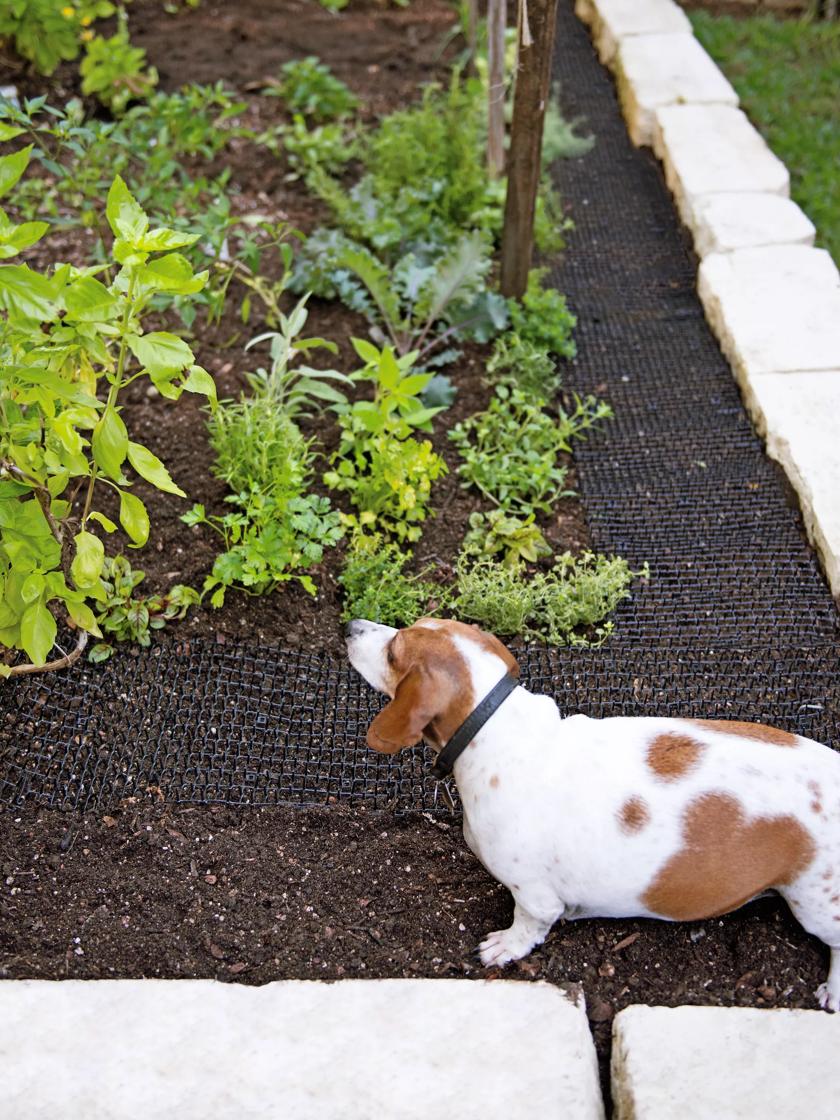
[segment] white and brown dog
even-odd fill
[[[763,725],[730,721],[643,717],[594,719],[578,714],[562,719],[553,700],[516,686],[455,761],[454,775],[462,802],[466,843],[490,873],[513,892],[515,907],[511,928],[490,933],[478,948],[487,967],[522,958],[543,941],[557,918],[644,916],[673,920],[705,919],[732,911],[770,888],[780,892],[803,927],[831,949],[830,975],[815,993],[823,1009],[840,1011],[840,755],[815,741]],[[371,686],[392,698],[368,729],[367,743],[388,754],[425,740],[439,752],[505,674],[519,674],[515,659],[495,637],[457,622],[425,618],[403,631],[358,619],[346,627],[349,660]]]

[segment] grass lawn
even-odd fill
[[[830,250],[840,266],[840,24],[816,23],[762,16],[737,19],[698,11],[690,14],[696,35],[736,88],[744,109],[775,152],[787,165],[791,174],[791,195],[817,226],[817,243]]]

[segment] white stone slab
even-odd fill
[[[836,1074],[840,1052],[840,1017],[818,1011],[764,1010],[745,1008],[692,1007],[667,1008],[632,1006],[619,1013],[613,1024],[612,1086],[615,1120],[811,1120],[835,1116],[837,1108]]]
[[[691,226],[696,251],[701,258],[711,253],[789,244],[814,245],[815,226],[801,209],[790,199],[779,195],[748,192],[734,192],[698,196],[692,201]]]
[[[620,44],[615,59],[615,72],[619,96],[632,141],[637,145],[652,145],[656,109],[674,104],[719,104],[737,107],[738,97],[734,89],[691,33],[628,36]]]
[[[608,65],[612,63],[621,42],[631,36],[654,34],[691,33],[691,24],[682,9],[672,0],[576,0],[575,10],[578,17],[592,28],[593,39],[601,61]]]
[[[821,557],[832,592],[840,598],[840,363],[835,370],[817,373],[800,372],[754,375],[745,389],[745,400],[759,430],[766,438],[768,454],[781,463],[798,494],[808,535]]]
[[[700,265],[697,287],[707,318],[742,385],[756,374],[795,371],[816,371],[840,368],[840,275],[828,251],[802,246],[782,246],[708,255]]]
[[[430,980],[343,981],[334,984],[287,981],[256,987],[207,981],[8,981],[0,984],[0,1116],[22,1120],[350,1120],[421,1118],[450,1115],[483,1120],[561,1116],[568,1120],[603,1118],[595,1054],[584,1011],[553,986],[537,983]]]
[[[712,193],[745,191],[789,195],[789,176],[786,167],[772,152],[741,110],[723,105],[681,105],[656,109],[653,141],[654,151],[663,163],[666,180],[686,224],[691,225],[691,204],[695,197]]]

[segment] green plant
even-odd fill
[[[344,591],[341,621],[360,618],[392,626],[410,625],[419,617],[436,613],[443,607],[449,595],[448,588],[427,579],[428,569],[415,576],[404,570],[411,557],[402,546],[377,534],[356,533],[351,540],[345,565],[338,579]]]
[[[189,525],[208,525],[223,539],[225,551],[216,558],[211,574],[206,577],[202,593],[211,593],[211,606],[221,607],[228,587],[237,586],[252,594],[262,594],[294,579],[313,595],[316,589],[308,570],[322,560],[324,549],[333,545],[343,536],[338,514],[332,510],[328,499],[306,493],[313,457],[310,445],[293,422],[267,394],[219,404],[209,419],[210,441],[217,458],[213,470],[234,492],[225,499],[236,511],[218,517],[207,514],[203,504],[197,504],[181,518]]]
[[[349,376],[355,381],[372,381],[374,388],[374,401],[363,399],[337,408],[342,439],[323,481],[330,488],[347,493],[359,512],[355,515],[342,515],[343,522],[355,529],[373,528],[412,541],[420,538],[421,524],[428,517],[431,483],[446,472],[446,463],[434,451],[430,442],[415,440],[411,432],[428,428],[430,421],[441,409],[425,407],[419,397],[433,375],[412,373],[412,366],[418,355],[410,353],[398,359],[389,346],[380,350],[364,340],[352,339],[355,349],[366,365]]]
[[[492,353],[486,368],[488,382],[497,385],[505,385],[512,389],[518,389],[528,398],[551,402],[561,388],[562,376],[546,348],[523,339],[514,332],[507,332],[496,339]]]
[[[151,631],[163,628],[167,622],[184,618],[189,608],[200,601],[199,593],[186,585],[175,585],[167,593],[148,596],[135,596],[134,592],[145,577],[144,571],[132,569],[129,559],[120,554],[114,557],[105,557],[101,575],[103,596],[97,605],[96,618],[103,635],[108,635],[117,641],[134,641],[144,648],[150,645]],[[91,650],[88,657],[92,661],[105,661],[115,650],[109,642],[99,642]]]
[[[576,355],[576,346],[571,334],[577,322],[576,318],[569,310],[564,296],[552,288],[543,288],[543,282],[547,269],[532,269],[529,275],[527,289],[521,300],[509,299],[508,304],[512,331],[518,335],[521,341],[530,343],[558,356],[570,359]]]
[[[129,101],[147,99],[159,81],[157,71],[153,66],[145,70],[146,52],[141,48],[133,47],[130,42],[124,13],[121,13],[118,31],[108,39],[97,36],[87,42],[85,55],[79,67],[82,79],[82,92],[86,95],[93,94],[118,117],[125,111]]]
[[[462,548],[465,554],[472,556],[495,556],[501,552],[504,564],[512,566],[525,562],[535,563],[540,557],[550,555],[551,551],[540,528],[535,524],[533,513],[524,518],[508,514],[503,509],[495,509],[487,513],[473,512],[469,519],[470,529],[464,539]]]
[[[419,244],[434,245],[438,253],[467,231],[485,228],[487,207],[501,212],[505,189],[488,179],[483,158],[484,100],[480,82],[464,79],[456,71],[447,90],[428,85],[419,105],[390,114],[362,144],[360,154],[367,173],[349,192],[326,175],[315,178],[312,184],[333,209],[340,225],[352,238],[389,256]]]
[[[550,571],[526,575],[521,566],[512,566],[488,557],[476,559],[462,552],[457,565],[457,594],[450,607],[458,616],[502,636],[518,634],[527,639],[540,639],[552,645],[598,645],[612,632],[613,622],[604,620],[622,600],[629,597],[632,579],[639,577],[648,578],[647,566],[637,572],[632,570],[624,559],[585,552],[579,558],[565,552]]]
[[[236,401],[223,401],[212,411],[208,421],[209,436],[216,458],[212,472],[226,482],[232,492],[226,499],[236,510],[222,516],[208,516],[204,506],[198,503],[182,518],[189,525],[207,524],[223,539],[225,550],[216,560],[202,588],[215,608],[223,605],[226,588],[236,585],[253,594],[263,594],[292,579],[314,595],[316,589],[308,570],[321,561],[325,548],[333,546],[343,535],[338,512],[332,510],[328,499],[306,492],[315,454],[293,419],[323,400],[347,408],[346,398],[329,383],[350,380],[336,371],[317,371],[305,366],[292,368],[298,356],[319,348],[336,350],[333,344],[319,338],[297,338],[308,319],[304,297],[288,315],[280,315],[280,331],[255,338],[254,343],[271,337],[271,370],[259,370],[248,378],[254,394]]]
[[[297,358],[317,349],[326,349],[332,353],[338,353],[335,343],[319,338],[299,338],[308,317],[305,296],[287,316],[280,312],[279,331],[265,333],[251,340],[246,346],[247,350],[265,340],[270,340],[270,371],[260,368],[246,376],[255,398],[266,398],[289,418],[308,414],[313,407],[323,407],[324,402],[337,406],[346,405],[346,395],[332,383],[352,384],[351,378],[335,370],[318,370],[306,365],[291,368]]]
[[[333,511],[327,498],[301,493],[294,495],[277,490],[267,492],[256,483],[226,499],[238,507],[238,511],[218,517],[207,515],[203,505],[197,504],[181,518],[189,525],[203,524],[213,529],[223,539],[225,551],[216,558],[211,574],[205,578],[203,593],[211,592],[211,606],[222,607],[228,587],[236,586],[250,594],[264,594],[291,580],[296,580],[311,594],[316,594],[316,587],[307,570],[321,562],[325,548],[334,546],[343,535],[337,512]]]
[[[449,345],[470,337],[485,342],[507,324],[505,300],[486,289],[486,278],[491,266],[489,242],[481,233],[464,234],[444,254],[408,252],[392,268],[366,247],[340,234],[319,232],[316,245],[299,255],[291,286],[299,292],[305,283],[318,295],[340,294],[350,308],[364,313],[373,324],[377,340],[388,341],[400,356],[416,350],[421,366],[440,365],[457,357],[460,351]],[[363,294],[356,280],[367,290]]]
[[[562,410],[556,419],[541,408],[542,402],[532,400],[519,390],[500,385],[487,410],[467,419],[450,430],[449,438],[455,443],[462,461],[459,471],[463,488],[474,486],[501,509],[526,516],[539,511],[548,513],[556,499],[574,493],[564,488],[567,468],[557,463],[559,452],[570,452],[570,440],[612,414],[609,406],[593,397],[575,398],[575,410],[570,416]]]
[[[89,34],[86,30],[95,19],[104,18],[114,13],[115,5],[107,0],[74,0],[73,4],[62,0],[5,0],[0,12],[0,38],[11,39],[18,54],[33,63],[40,73],[50,76],[62,60],[71,61],[78,56],[81,42]]]
[[[277,132],[292,172],[286,178],[291,181],[303,177],[309,185],[313,174],[337,173],[354,157],[354,143],[346,133],[342,122],[323,123],[310,126],[301,114],[295,114],[290,125],[280,126]]]
[[[82,632],[74,656],[80,655],[88,633],[101,636],[90,605],[103,599],[104,546],[94,527],[112,534],[118,526],[95,505],[97,495],[105,485],[119,502],[119,522],[134,547],[145,545],[151,531],[147,509],[133,490],[132,474],[167,492],[184,496],[162,463],[148,448],[131,440],[121,415],[121,393],[129,383],[146,376],[162,396],[176,400],[184,390],[215,397],[213,378],[196,363],[191,347],[170,331],[144,331],[143,319],[156,292],[187,294],[199,291],[206,281],[177,250],[190,244],[194,236],[164,228],[155,229],[118,175],[108,193],[106,215],[114,235],[110,285],[95,278],[101,268],[76,269],[62,264],[49,277],[20,264],[0,265],[0,357],[5,371],[0,387],[0,642],[9,649],[24,649],[34,666],[44,666],[58,632],[50,604],[57,603]],[[39,240],[49,227],[44,221],[16,225],[0,210],[0,225],[6,258]],[[30,147],[0,159],[0,195],[8,193],[28,165]],[[19,671],[2,665],[0,673]]]
[[[287,62],[281,67],[282,78],[279,83],[270,85],[265,92],[281,97],[291,112],[311,118],[318,122],[332,121],[351,114],[357,108],[358,100],[344,83],[334,76],[327,65],[314,56]]]
[[[543,165],[546,167],[558,159],[571,158],[578,158],[588,153],[594,145],[595,141],[593,135],[583,136],[578,135],[576,130],[582,122],[580,118],[569,121],[562,114],[559,104],[559,89],[555,86],[552,90],[552,95],[546,106],[541,153]]]

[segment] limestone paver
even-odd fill
[[[769,455],[781,463],[798,494],[808,534],[822,558],[832,593],[840,597],[840,363],[836,369],[818,373],[798,372],[754,375],[745,389],[745,400],[761,433],[765,436]]]
[[[698,289],[707,317],[742,385],[756,374],[840,369],[840,275],[828,251],[804,246],[780,246],[709,255],[700,263]]]
[[[653,146],[664,167],[666,180],[674,196],[683,219],[691,226],[692,207],[698,196],[714,193],[746,191],[784,195],[789,194],[789,176],[786,167],[770,150],[763,138],[753,127],[740,109],[724,105],[675,105],[656,109]]]
[[[737,93],[691,33],[630,36],[621,41],[615,60],[615,72],[619,96],[632,140],[637,145],[652,145],[656,109],[673,104],[720,104],[738,107]]]
[[[711,253],[788,244],[813,245],[816,227],[793,200],[778,195],[747,192],[733,192],[698,196],[692,208],[692,231],[696,251],[701,258]]]
[[[23,1120],[325,1120],[398,1120],[448,1115],[485,1120],[557,1116],[569,1120],[603,1120],[595,1053],[584,1010],[552,985],[452,980],[380,980],[327,983],[288,981],[253,987],[209,981],[8,981],[0,985],[0,1116]]]
[[[591,26],[595,44],[602,62],[611,64],[622,41],[631,36],[654,34],[691,33],[691,24],[682,9],[672,0],[576,0],[575,12],[581,20]]]
[[[836,1070],[840,1045],[840,1017],[817,1011],[705,1007],[656,1008],[633,1006],[617,1014],[613,1027],[612,1085],[615,1120],[781,1120],[814,1120],[836,1114],[837,1094],[830,1071]]]

